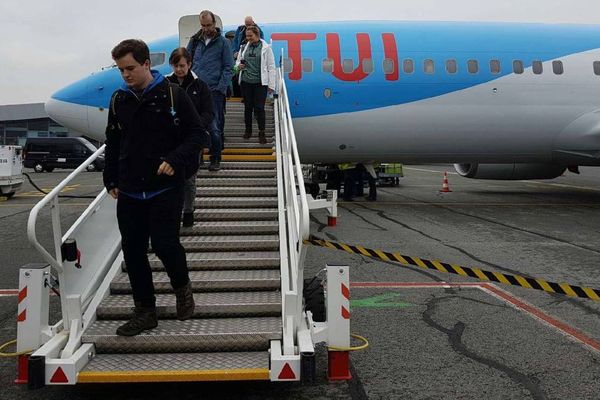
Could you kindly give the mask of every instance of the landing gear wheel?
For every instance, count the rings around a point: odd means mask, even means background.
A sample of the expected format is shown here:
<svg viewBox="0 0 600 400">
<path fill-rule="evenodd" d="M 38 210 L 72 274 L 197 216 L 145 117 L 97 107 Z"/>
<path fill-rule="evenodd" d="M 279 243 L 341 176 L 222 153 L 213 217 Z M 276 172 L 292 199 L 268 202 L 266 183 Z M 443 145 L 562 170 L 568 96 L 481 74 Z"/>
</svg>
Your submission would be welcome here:
<svg viewBox="0 0 600 400">
<path fill-rule="evenodd" d="M 33 168 L 35 172 L 40 173 L 44 172 L 45 168 L 42 164 L 38 163 L 36 163 Z"/>
<path fill-rule="evenodd" d="M 311 311 L 313 315 L 313 321 L 318 322 L 326 322 L 326 313 L 324 289 L 322 285 L 322 281 L 316 276 L 312 278 L 308 278 L 304 280 L 304 287 L 303 291 L 305 307 L 305 311 Z"/>
<path fill-rule="evenodd" d="M 96 166 L 93 163 L 89 165 L 86 167 L 86 169 L 88 172 L 93 172 L 97 170 Z"/>
</svg>

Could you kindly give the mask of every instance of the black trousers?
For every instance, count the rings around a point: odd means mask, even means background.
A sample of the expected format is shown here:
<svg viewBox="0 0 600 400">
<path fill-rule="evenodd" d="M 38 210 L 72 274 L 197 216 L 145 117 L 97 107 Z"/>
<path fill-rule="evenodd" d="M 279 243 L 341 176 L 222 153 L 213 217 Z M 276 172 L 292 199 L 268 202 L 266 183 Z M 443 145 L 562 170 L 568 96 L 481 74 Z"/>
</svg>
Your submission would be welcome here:
<svg viewBox="0 0 600 400">
<path fill-rule="evenodd" d="M 173 288 L 178 289 L 186 285 L 189 280 L 185 251 L 180 242 L 179 235 L 181 215 L 183 203 L 183 187 L 171 189 L 149 200 L 139 200 L 120 194 L 117 205 L 117 217 L 122 239 L 122 247 L 135 302 L 144 307 L 153 307 L 156 302 L 151 270 L 148 259 L 148 243 L 150 238 L 152 248 L 165 267 Z"/>
<path fill-rule="evenodd" d="M 258 83 L 255 84 L 242 81 L 241 85 L 242 95 L 244 100 L 245 112 L 244 114 L 246 131 L 252 132 L 252 116 L 254 111 L 257 121 L 259 130 L 264 132 L 266 123 L 265 110 L 265 104 L 267 96 L 268 87 Z"/>
</svg>

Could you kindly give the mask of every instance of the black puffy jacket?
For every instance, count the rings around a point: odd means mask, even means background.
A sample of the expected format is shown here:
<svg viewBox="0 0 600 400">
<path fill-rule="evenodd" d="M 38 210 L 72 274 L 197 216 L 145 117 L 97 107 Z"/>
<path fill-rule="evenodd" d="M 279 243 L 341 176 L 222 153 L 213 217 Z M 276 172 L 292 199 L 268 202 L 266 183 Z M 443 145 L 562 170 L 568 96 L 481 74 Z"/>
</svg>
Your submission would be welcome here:
<svg viewBox="0 0 600 400">
<path fill-rule="evenodd" d="M 139 97 L 133 92 L 125 87 L 118 90 L 113 94 L 110 107 L 106 132 L 106 151 L 105 156 L 106 164 L 103 177 L 105 187 L 109 190 L 116 188 L 125 192 L 134 193 L 159 190 L 171 187 L 183 185 L 186 165 L 197 156 L 201 148 L 206 145 L 204 141 L 205 136 L 200 119 L 192 102 L 181 88 L 171 84 L 158 72 L 153 71 L 154 81 Z M 175 172 L 174 176 L 157 175 L 158 168 L 163 161 L 169 162 Z"/>
</svg>

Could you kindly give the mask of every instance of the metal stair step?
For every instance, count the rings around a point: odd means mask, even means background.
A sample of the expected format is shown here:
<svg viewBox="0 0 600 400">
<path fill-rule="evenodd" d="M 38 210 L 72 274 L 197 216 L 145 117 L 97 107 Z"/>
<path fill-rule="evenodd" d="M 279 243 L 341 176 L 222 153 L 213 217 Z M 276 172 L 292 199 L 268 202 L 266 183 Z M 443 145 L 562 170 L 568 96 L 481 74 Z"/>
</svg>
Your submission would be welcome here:
<svg viewBox="0 0 600 400">
<path fill-rule="evenodd" d="M 248 197 L 244 198 L 238 197 L 199 197 L 195 199 L 195 207 L 204 209 L 209 208 L 262 208 L 277 207 L 278 203 L 278 198 L 273 196 L 269 197 Z"/>
<path fill-rule="evenodd" d="M 219 171 L 209 171 L 204 169 L 198 170 L 198 175 L 197 175 L 199 179 L 208 178 L 256 178 L 267 177 L 271 178 L 276 176 L 276 171 L 273 167 L 273 169 L 222 169 Z"/>
<path fill-rule="evenodd" d="M 235 235 L 275 234 L 279 233 L 279 225 L 277 221 L 215 221 L 213 222 L 201 221 L 194 223 L 193 227 L 182 227 L 180 231 L 180 236 L 195 236 L 218 235 L 230 234 Z"/>
<path fill-rule="evenodd" d="M 270 154 L 245 154 L 242 153 L 238 154 L 222 154 L 222 161 L 237 162 L 272 162 L 276 161 L 276 156 L 274 153 Z M 210 162 L 210 157 L 208 154 L 204 154 L 202 159 L 206 162 Z"/>
<path fill-rule="evenodd" d="M 278 235 L 232 235 L 228 236 L 186 236 L 180 237 L 180 241 L 187 252 L 202 252 L 225 251 L 239 251 L 250 250 L 257 251 L 261 250 L 266 251 L 275 250 L 279 250 L 279 239 Z"/>
<path fill-rule="evenodd" d="M 281 291 L 260 291 L 258 292 L 223 292 L 195 293 L 194 297 L 196 305 L 194 314 L 194 318 L 237 317 L 260 316 L 277 316 L 281 314 Z M 102 319 L 127 319 L 131 317 L 134 304 L 132 295 L 112 295 L 104 299 L 97 309 L 97 318 Z M 158 318 L 176 318 L 176 300 L 174 294 L 157 294 L 156 299 Z"/>
<path fill-rule="evenodd" d="M 261 170 L 265 169 L 272 170 L 276 171 L 276 162 L 221 162 L 221 170 L 234 170 L 238 169 L 249 170 Z"/>
<path fill-rule="evenodd" d="M 194 353 L 138 354 L 98 354 L 78 373 L 78 383 L 85 383 L 121 382 L 119 383 L 202 381 L 250 380 L 269 380 L 269 369 L 270 357 L 267 351 L 255 352 Z"/>
<path fill-rule="evenodd" d="M 223 196 L 221 197 L 248 197 L 271 196 L 277 196 L 278 192 L 276 187 L 219 187 L 197 186 L 196 198 Z"/>
<path fill-rule="evenodd" d="M 266 252 L 262 251 L 250 251 L 246 252 L 219 252 L 187 253 L 186 258 L 189 271 L 216 270 L 269 270 L 267 269 L 279 270 L 280 266 L 280 253 L 277 251 Z M 152 271 L 165 271 L 164 266 L 155 254 L 149 254 L 148 257 Z M 123 264 L 123 270 L 126 265 Z"/>
<path fill-rule="evenodd" d="M 280 289 L 280 270 L 223 270 L 221 271 L 190 271 L 189 275 L 192 285 L 193 291 L 237 291 L 276 290 Z M 131 293 L 131 286 L 127 273 L 120 272 L 116 275 L 110 285 L 111 294 L 120 294 Z M 167 272 L 153 272 L 153 280 L 156 293 L 171 293 L 173 292 Z"/>
<path fill-rule="evenodd" d="M 230 208 L 228 209 L 202 209 L 194 211 L 194 219 L 197 221 L 243 221 L 266 220 L 278 220 L 278 212 L 277 208 L 254 208 L 236 209 Z"/>
<path fill-rule="evenodd" d="M 277 186 L 277 178 L 204 178 L 197 181 L 197 187 L 240 187 L 238 186 L 247 187 L 262 187 Z"/>
<path fill-rule="evenodd" d="M 116 329 L 124 322 L 117 320 L 97 320 L 83 333 L 82 343 L 94 343 L 97 353 L 162 353 L 185 352 L 250 351 L 268 350 L 271 340 L 281 339 L 281 317 L 264 317 L 257 318 L 190 319 L 185 321 L 171 320 L 160 320 L 157 328 L 145 331 L 137 336 L 129 337 L 116 336 Z"/>
</svg>

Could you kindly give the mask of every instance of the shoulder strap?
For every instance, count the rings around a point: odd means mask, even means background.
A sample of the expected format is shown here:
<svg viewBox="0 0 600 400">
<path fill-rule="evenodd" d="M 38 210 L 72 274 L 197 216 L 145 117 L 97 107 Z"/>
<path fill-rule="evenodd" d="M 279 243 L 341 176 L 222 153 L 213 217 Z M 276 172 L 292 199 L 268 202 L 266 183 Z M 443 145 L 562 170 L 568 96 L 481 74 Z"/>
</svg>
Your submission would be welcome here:
<svg viewBox="0 0 600 400">
<path fill-rule="evenodd" d="M 113 116 L 117 117 L 117 113 L 116 114 L 115 102 L 116 98 L 119 93 L 119 90 L 118 90 L 113 93 L 113 94 L 110 101 L 110 108 L 113 114 Z M 118 118 L 117 119 L 117 125 L 120 130 L 121 128 L 121 126 L 119 121 Z"/>
</svg>

